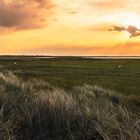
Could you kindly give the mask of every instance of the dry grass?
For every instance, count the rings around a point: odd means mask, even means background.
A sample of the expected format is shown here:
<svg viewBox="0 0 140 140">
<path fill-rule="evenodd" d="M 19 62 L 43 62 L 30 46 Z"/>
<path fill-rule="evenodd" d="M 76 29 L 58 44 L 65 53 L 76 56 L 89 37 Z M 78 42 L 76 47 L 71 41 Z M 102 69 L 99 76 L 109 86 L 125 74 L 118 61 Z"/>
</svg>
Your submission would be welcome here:
<svg viewBox="0 0 140 140">
<path fill-rule="evenodd" d="M 25 82 L 21 79 L 17 77 L 11 72 L 7 72 L 3 73 L 0 73 L 0 140 L 47 140 L 45 139 L 54 140 L 140 140 L 140 119 L 129 111 L 126 106 L 122 101 L 121 97 L 117 96 L 115 92 L 97 86 L 93 86 L 87 85 L 76 87 L 69 91 L 51 86 L 46 82 L 35 79 L 30 80 Z"/>
</svg>

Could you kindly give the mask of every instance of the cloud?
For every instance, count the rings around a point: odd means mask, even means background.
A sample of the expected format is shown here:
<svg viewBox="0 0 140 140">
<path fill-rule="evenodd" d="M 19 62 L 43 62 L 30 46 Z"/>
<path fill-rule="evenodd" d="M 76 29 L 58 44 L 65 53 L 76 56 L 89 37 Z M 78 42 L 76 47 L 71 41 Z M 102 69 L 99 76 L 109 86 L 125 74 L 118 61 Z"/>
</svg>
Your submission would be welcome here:
<svg viewBox="0 0 140 140">
<path fill-rule="evenodd" d="M 69 11 L 68 14 L 77 14 L 77 11 L 71 10 L 73 11 Z"/>
<path fill-rule="evenodd" d="M 132 35 L 130 37 L 140 36 L 140 29 L 136 28 L 138 27 L 132 26 L 131 25 L 129 26 L 128 27 L 126 30 L 127 31 Z"/>
<path fill-rule="evenodd" d="M 120 32 L 123 31 L 127 30 L 123 27 L 119 26 L 113 26 L 113 29 L 109 29 L 109 31 L 115 31 L 113 30 L 118 31 Z"/>
<path fill-rule="evenodd" d="M 53 45 L 39 46 L 35 48 L 28 48 L 28 53 L 31 54 L 40 54 L 55 55 L 69 55 L 67 56 L 72 55 L 92 55 L 96 54 L 105 53 L 107 50 L 108 52 L 108 47 L 104 47 L 98 46 L 100 47 L 94 46 L 85 46 L 69 45 L 71 46 L 67 45 L 63 45 L 57 44 L 58 45 Z M 23 52 L 27 51 L 27 49 L 25 50 L 23 50 Z"/>
<path fill-rule="evenodd" d="M 130 34 L 130 38 L 133 37 L 140 36 L 140 29 L 137 28 L 137 27 L 130 25 L 126 28 L 122 26 L 114 26 L 111 28 L 107 30 L 112 31 L 118 31 L 119 32 L 126 31 Z"/>
<path fill-rule="evenodd" d="M 114 11 L 120 9 L 122 9 L 128 7 L 129 3 L 130 4 L 129 0 L 116 0 L 118 1 L 114 0 L 96 0 L 92 1 L 94 0 L 89 0 L 90 5 L 91 5 L 103 11 L 108 10 L 106 11 L 111 11 L 109 10 Z"/>
<path fill-rule="evenodd" d="M 49 18 L 50 11 L 49 13 L 50 9 L 54 6 L 50 3 L 50 0 L 10 0 L 12 1 L 5 0 L 1 0 L 0 3 L 0 27 L 3 28 L 12 28 L 17 30 L 22 29 L 31 29 L 43 27 L 45 24 L 45 20 L 43 20 L 47 17 L 44 17 L 48 15 Z"/>
<path fill-rule="evenodd" d="M 125 46 L 130 47 L 135 47 L 140 46 L 140 42 L 129 42 L 125 44 L 127 45 Z"/>
<path fill-rule="evenodd" d="M 69 55 L 67 56 L 74 55 L 97 55 L 95 56 L 100 55 L 106 56 L 111 55 L 140 55 L 139 49 L 140 43 L 140 42 L 131 42 L 123 43 L 125 42 L 120 42 L 120 43 L 115 45 L 115 46 L 110 47 L 106 46 L 87 46 L 82 46 L 70 45 L 72 46 L 66 45 L 62 45 L 58 44 L 54 45 L 48 45 L 40 46 L 33 48 L 29 48 L 22 51 L 23 52 L 26 54 L 33 54 L 56 55 Z"/>
</svg>

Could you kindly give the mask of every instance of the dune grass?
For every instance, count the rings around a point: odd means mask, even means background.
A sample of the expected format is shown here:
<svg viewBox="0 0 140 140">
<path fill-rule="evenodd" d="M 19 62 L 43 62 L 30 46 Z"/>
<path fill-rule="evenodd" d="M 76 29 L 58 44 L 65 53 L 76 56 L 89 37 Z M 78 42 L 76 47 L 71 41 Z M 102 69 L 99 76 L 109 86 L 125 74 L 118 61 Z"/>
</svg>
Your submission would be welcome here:
<svg viewBox="0 0 140 140">
<path fill-rule="evenodd" d="M 63 140 L 140 140 L 140 118 L 136 115 L 130 111 L 130 110 L 124 102 L 121 96 L 120 96 L 113 91 L 105 89 L 101 87 L 97 86 L 86 85 L 80 86 L 75 86 L 70 90 L 68 90 L 50 85 L 48 82 L 35 79 L 31 79 L 26 82 L 16 76 L 11 72 L 2 72 L 0 75 L 0 140 Z"/>
</svg>

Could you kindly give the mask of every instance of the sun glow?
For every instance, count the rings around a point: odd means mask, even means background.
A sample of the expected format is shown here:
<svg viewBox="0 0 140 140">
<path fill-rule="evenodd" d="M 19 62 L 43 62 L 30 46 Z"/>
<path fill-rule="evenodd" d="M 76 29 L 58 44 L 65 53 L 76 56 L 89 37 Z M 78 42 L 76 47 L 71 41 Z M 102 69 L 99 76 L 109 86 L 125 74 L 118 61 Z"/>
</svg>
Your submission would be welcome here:
<svg viewBox="0 0 140 140">
<path fill-rule="evenodd" d="M 123 22 L 124 25 L 127 26 L 132 25 L 138 28 L 140 28 L 140 19 L 137 15 L 133 15 L 133 14 L 129 16 L 126 16 L 126 17 Z"/>
<path fill-rule="evenodd" d="M 129 39 L 130 35 L 130 33 L 128 32 L 123 32 L 123 36 L 124 40 Z"/>
</svg>

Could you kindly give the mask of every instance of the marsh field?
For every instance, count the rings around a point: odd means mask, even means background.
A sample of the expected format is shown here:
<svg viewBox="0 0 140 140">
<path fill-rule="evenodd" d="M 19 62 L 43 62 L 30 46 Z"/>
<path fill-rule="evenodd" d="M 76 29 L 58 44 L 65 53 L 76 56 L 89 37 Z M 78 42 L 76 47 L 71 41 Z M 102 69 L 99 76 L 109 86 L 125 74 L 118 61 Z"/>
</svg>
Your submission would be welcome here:
<svg viewBox="0 0 140 140">
<path fill-rule="evenodd" d="M 140 59 L 115 59 L 95 58 L 69 57 L 52 57 L 44 58 L 46 57 L 2 56 L 0 58 L 0 140 L 79 140 L 140 140 Z"/>
</svg>

